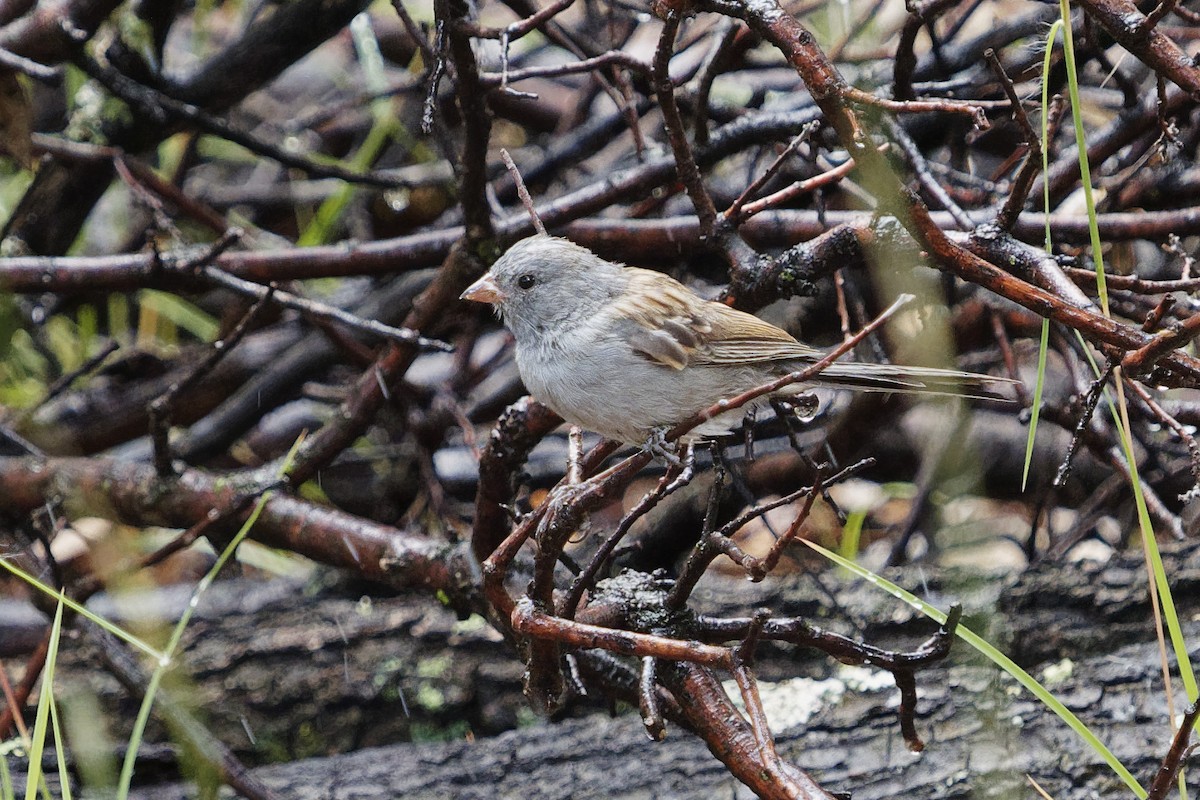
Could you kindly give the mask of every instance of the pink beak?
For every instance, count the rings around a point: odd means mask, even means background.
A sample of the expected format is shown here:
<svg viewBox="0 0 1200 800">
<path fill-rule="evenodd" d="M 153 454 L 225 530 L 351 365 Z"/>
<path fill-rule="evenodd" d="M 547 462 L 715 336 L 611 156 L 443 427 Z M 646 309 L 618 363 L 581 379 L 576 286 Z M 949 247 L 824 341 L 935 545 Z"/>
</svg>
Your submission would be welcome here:
<svg viewBox="0 0 1200 800">
<path fill-rule="evenodd" d="M 460 299 L 492 304 L 496 304 L 506 299 L 506 295 L 500 290 L 489 272 L 470 286 L 460 295 Z"/>
</svg>

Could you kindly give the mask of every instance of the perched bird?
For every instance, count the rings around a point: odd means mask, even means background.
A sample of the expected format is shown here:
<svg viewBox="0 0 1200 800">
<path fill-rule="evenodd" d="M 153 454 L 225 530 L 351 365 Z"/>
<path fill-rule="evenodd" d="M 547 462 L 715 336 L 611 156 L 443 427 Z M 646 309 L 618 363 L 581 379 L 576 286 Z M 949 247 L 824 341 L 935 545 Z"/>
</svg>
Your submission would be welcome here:
<svg viewBox="0 0 1200 800">
<path fill-rule="evenodd" d="M 494 305 L 514 337 L 518 371 L 531 394 L 569 422 L 611 439 L 660 450 L 663 432 L 700 411 L 819 360 L 825 353 L 802 343 L 783 330 L 756 317 L 700 297 L 678 281 L 655 271 L 623 266 L 600 258 L 585 248 L 561 238 L 539 235 L 515 243 L 461 298 Z M 874 363 L 845 362 L 829 365 L 812 384 L 871 391 L 908 392 L 993 397 L 987 387 L 1011 381 L 967 372 Z M 684 441 L 730 432 L 747 412 L 743 409 L 719 415 L 694 428 Z M 779 394 L 800 394 L 806 386 L 792 384 Z"/>
</svg>

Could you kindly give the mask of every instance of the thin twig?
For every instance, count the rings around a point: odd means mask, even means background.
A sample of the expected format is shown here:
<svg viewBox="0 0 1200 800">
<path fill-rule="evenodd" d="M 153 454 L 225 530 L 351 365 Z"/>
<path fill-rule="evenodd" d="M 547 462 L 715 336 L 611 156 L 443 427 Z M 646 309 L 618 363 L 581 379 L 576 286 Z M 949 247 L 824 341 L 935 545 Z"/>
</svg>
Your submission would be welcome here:
<svg viewBox="0 0 1200 800">
<path fill-rule="evenodd" d="M 506 149 L 501 148 L 500 153 L 505 165 L 515 182 L 519 198 L 526 209 L 538 234 L 546 235 L 547 231 L 536 211 L 532 199 L 517 167 Z"/>
</svg>

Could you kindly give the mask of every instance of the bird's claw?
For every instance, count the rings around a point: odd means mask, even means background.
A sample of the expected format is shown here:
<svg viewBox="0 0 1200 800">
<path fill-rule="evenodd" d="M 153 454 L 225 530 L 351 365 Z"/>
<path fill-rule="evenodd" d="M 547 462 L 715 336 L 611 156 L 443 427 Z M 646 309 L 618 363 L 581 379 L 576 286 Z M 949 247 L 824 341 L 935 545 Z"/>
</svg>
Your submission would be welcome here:
<svg viewBox="0 0 1200 800">
<path fill-rule="evenodd" d="M 681 445 L 675 442 L 668 442 L 666 438 L 667 428 L 663 427 L 653 429 L 643 446 L 645 451 L 664 461 L 669 465 L 677 468 L 682 467 L 683 463 L 679 456 Z"/>
</svg>

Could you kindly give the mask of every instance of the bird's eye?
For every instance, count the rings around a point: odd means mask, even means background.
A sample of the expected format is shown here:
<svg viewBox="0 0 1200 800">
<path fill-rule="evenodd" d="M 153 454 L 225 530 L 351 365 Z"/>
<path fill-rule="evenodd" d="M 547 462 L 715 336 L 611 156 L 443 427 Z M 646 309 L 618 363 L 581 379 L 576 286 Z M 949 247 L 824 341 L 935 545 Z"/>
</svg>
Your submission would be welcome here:
<svg viewBox="0 0 1200 800">
<path fill-rule="evenodd" d="M 521 289 L 526 290 L 532 288 L 536 283 L 536 278 L 531 274 L 523 274 L 517 278 L 517 284 Z"/>
</svg>

